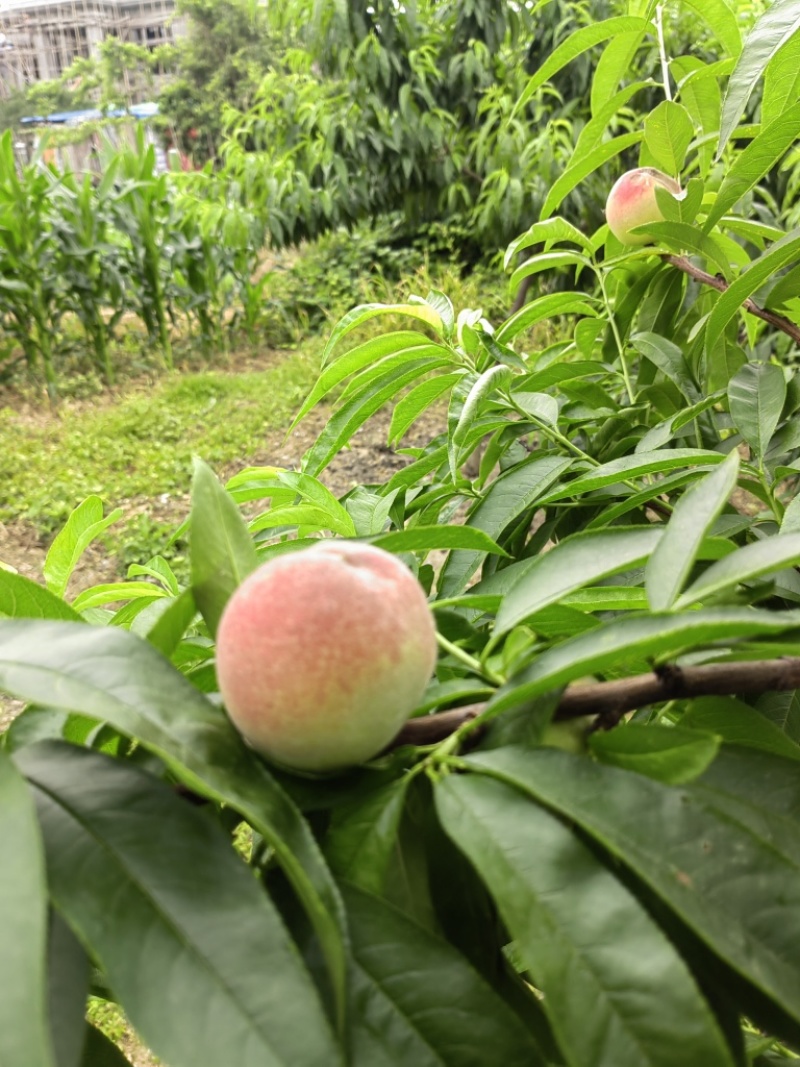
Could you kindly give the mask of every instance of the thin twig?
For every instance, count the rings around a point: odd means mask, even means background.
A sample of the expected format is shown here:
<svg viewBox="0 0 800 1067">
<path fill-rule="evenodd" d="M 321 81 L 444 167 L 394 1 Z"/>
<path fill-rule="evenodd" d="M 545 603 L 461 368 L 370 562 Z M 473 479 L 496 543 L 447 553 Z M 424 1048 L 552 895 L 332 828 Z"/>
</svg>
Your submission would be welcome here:
<svg viewBox="0 0 800 1067">
<path fill-rule="evenodd" d="M 667 58 L 663 26 L 663 4 L 659 3 L 656 8 L 656 25 L 659 55 L 662 69 L 663 85 L 666 100 L 671 101 L 672 96 L 669 78 L 669 63 Z"/>
<path fill-rule="evenodd" d="M 742 305 L 746 311 L 766 322 L 790 336 L 796 344 L 800 344 L 800 328 L 784 317 L 760 307 L 751 298 L 746 298 Z M 696 267 L 685 257 L 673 255 L 666 255 L 662 258 L 697 281 L 710 286 L 724 293 L 729 287 L 727 282 Z"/>
<path fill-rule="evenodd" d="M 710 695 L 749 695 L 800 688 L 800 657 L 760 661 L 729 662 L 681 669 L 674 667 L 661 671 L 609 682 L 576 684 L 565 689 L 553 718 L 561 721 L 593 715 L 617 718 L 634 709 L 671 700 Z M 486 707 L 486 703 L 478 703 L 411 720 L 402 729 L 390 746 L 394 748 L 404 745 L 429 745 L 444 740 L 465 723 L 475 719 Z"/>
</svg>

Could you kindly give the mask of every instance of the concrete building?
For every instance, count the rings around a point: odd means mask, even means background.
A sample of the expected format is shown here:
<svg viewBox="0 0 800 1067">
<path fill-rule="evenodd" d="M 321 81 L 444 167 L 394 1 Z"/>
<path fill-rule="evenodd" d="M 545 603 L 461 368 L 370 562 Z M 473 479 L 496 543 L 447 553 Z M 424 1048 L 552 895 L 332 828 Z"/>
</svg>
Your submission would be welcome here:
<svg viewBox="0 0 800 1067">
<path fill-rule="evenodd" d="M 92 56 L 106 37 L 113 36 L 124 42 L 139 44 L 152 49 L 183 33 L 183 20 L 176 15 L 174 0 L 14 0 L 4 3 L 0 0 L 0 97 L 14 89 L 59 76 L 78 58 Z"/>
</svg>

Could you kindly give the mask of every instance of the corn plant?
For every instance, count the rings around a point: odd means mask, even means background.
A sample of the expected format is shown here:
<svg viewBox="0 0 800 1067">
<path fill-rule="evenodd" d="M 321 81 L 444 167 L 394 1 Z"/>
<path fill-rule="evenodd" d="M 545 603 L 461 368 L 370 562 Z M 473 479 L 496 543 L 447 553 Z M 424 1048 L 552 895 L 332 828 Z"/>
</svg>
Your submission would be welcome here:
<svg viewBox="0 0 800 1067">
<path fill-rule="evenodd" d="M 49 395 L 54 398 L 56 390 L 56 373 L 54 363 L 55 337 L 64 309 L 64 283 L 56 268 L 56 252 L 50 220 L 50 201 L 54 179 L 36 160 L 18 171 L 13 149 L 11 131 L 7 131 L 0 140 L 0 315 L 5 329 L 21 347 L 29 369 L 34 373 L 43 370 Z"/>
<path fill-rule="evenodd" d="M 167 366 L 172 368 L 172 347 L 168 320 L 170 316 L 170 289 L 168 240 L 176 221 L 173 204 L 168 191 L 168 176 L 155 174 L 155 153 L 152 145 L 145 146 L 143 131 L 139 130 L 136 150 L 124 149 L 119 155 L 120 186 L 115 202 L 115 225 L 127 239 L 123 247 L 124 269 L 150 340 L 158 345 Z"/>
<path fill-rule="evenodd" d="M 173 275 L 176 285 L 176 304 L 189 320 L 196 320 L 204 355 L 209 356 L 217 349 L 225 349 L 227 345 L 226 333 L 223 328 L 233 285 L 229 272 L 230 253 L 222 241 L 219 230 L 223 209 L 218 205 L 184 196 L 179 198 L 177 213 L 179 221 L 172 240 L 172 261 Z"/>
<path fill-rule="evenodd" d="M 120 246 L 114 234 L 112 195 L 117 166 L 114 159 L 96 189 L 89 174 L 81 181 L 69 171 L 59 180 L 53 179 L 53 207 L 52 226 L 56 246 L 55 265 L 58 275 L 68 281 L 65 297 L 65 305 L 81 322 L 95 366 L 109 384 L 114 382 L 114 371 L 109 352 L 109 341 L 114 329 L 127 307 L 123 279 L 119 264 Z"/>
</svg>

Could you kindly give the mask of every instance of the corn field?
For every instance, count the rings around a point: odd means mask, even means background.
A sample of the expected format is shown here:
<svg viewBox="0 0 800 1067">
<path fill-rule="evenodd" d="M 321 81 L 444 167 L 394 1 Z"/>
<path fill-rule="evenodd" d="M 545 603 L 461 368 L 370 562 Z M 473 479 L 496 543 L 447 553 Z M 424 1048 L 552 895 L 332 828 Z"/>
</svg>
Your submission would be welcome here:
<svg viewBox="0 0 800 1067">
<path fill-rule="evenodd" d="M 60 362 L 78 346 L 88 355 L 95 370 L 111 385 L 116 377 L 110 349 L 126 327 L 136 321 L 167 368 L 172 366 L 172 341 L 175 334 L 192 337 L 206 355 L 227 348 L 232 333 L 244 329 L 252 341 L 262 305 L 264 279 L 253 281 L 266 234 L 257 216 L 238 205 L 215 202 L 199 195 L 197 179 L 189 185 L 181 174 L 157 174 L 154 149 L 140 137 L 136 149 L 105 150 L 101 175 L 61 172 L 37 158 L 22 167 L 16 162 L 10 130 L 0 140 L 0 370 L 23 361 L 34 378 L 44 382 L 51 397 L 56 396 Z"/>
</svg>

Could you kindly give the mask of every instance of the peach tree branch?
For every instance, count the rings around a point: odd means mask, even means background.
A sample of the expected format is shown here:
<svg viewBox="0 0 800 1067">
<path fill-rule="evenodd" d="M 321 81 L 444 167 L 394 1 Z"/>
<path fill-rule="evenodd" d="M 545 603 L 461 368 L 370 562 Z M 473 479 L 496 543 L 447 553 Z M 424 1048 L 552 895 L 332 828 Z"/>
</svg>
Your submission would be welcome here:
<svg viewBox="0 0 800 1067">
<path fill-rule="evenodd" d="M 756 695 L 770 691 L 780 691 L 800 688 L 800 657 L 771 660 L 713 664 L 686 668 L 671 667 L 655 672 L 609 682 L 585 683 L 570 686 L 564 691 L 554 716 L 555 720 L 566 720 L 588 716 L 600 716 L 604 725 L 614 725 L 623 714 L 641 707 L 670 700 L 712 695 Z M 486 703 L 478 703 L 411 720 L 405 725 L 392 743 L 391 748 L 407 745 L 424 746 L 442 741 L 465 723 L 477 717 L 486 707 Z"/>
<path fill-rule="evenodd" d="M 760 307 L 752 299 L 746 298 L 742 305 L 746 311 L 771 325 L 791 337 L 796 344 L 800 344 L 800 328 L 783 316 Z M 683 272 L 697 281 L 710 286 L 721 292 L 726 291 L 729 287 L 727 282 L 696 267 L 686 257 L 671 255 L 662 256 L 664 260 Z"/>
</svg>

